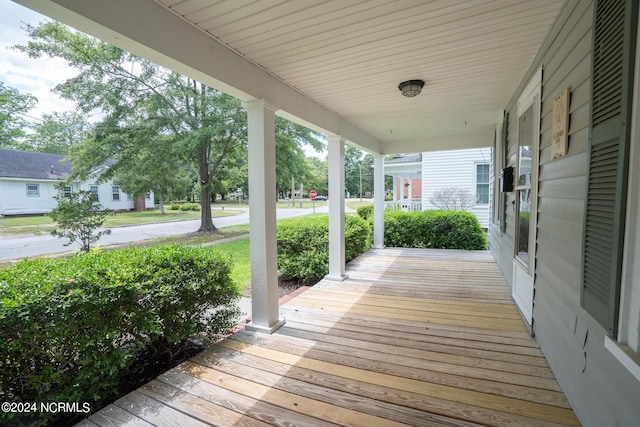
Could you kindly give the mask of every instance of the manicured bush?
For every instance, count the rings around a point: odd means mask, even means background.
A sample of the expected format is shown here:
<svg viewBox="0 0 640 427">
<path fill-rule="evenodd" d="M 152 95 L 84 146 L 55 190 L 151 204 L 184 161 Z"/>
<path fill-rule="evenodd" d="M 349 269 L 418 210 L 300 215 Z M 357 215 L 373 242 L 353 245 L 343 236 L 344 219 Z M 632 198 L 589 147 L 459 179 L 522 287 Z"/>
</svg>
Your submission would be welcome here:
<svg viewBox="0 0 640 427">
<path fill-rule="evenodd" d="M 385 247 L 432 248 L 449 249 L 484 250 L 487 246 L 487 238 L 476 217 L 472 214 L 467 212 L 447 211 L 422 211 L 414 212 L 386 211 L 385 216 L 385 228 L 384 235 Z"/>
<path fill-rule="evenodd" d="M 304 283 L 311 283 L 318 280 L 328 274 L 328 216 L 318 216 L 316 217 L 304 217 L 279 221 L 277 233 L 278 237 L 278 267 L 281 277 L 286 280 L 294 280 Z M 367 221 L 357 216 L 350 215 L 345 218 L 345 261 L 349 261 L 368 250 L 371 246 L 371 229 Z"/>
<path fill-rule="evenodd" d="M 98 402 L 114 397 L 119 383 L 141 355 L 178 352 L 191 336 L 205 341 L 214 339 L 231 327 L 238 312 L 235 302 L 239 292 L 229 279 L 231 261 L 210 247 L 204 248 L 166 246 L 143 249 L 129 249 L 82 254 L 69 258 L 26 260 L 0 272 L 0 401 L 19 402 L 87 402 L 94 408 Z M 37 418 L 30 418 L 28 414 L 0 413 L 0 425 L 45 425 L 51 423 L 51 417 L 38 411 Z"/>
<path fill-rule="evenodd" d="M 200 204 L 196 203 L 184 203 L 180 205 L 179 209 L 182 211 L 199 211 L 201 207 L 200 208 Z"/>
<path fill-rule="evenodd" d="M 373 213 L 374 205 L 366 205 L 358 208 L 357 211 L 358 216 L 368 221 L 372 221 L 373 219 Z"/>
</svg>

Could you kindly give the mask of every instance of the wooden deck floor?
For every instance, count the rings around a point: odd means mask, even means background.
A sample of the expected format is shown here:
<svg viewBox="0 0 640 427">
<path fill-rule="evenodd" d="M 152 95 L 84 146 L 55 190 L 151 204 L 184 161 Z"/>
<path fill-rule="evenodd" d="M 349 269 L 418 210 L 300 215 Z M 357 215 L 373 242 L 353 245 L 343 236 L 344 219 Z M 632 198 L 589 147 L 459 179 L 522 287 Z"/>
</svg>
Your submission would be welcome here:
<svg viewBox="0 0 640 427">
<path fill-rule="evenodd" d="M 387 249 L 371 251 L 348 264 L 349 279 L 342 283 L 324 280 L 280 308 L 288 323 L 273 335 L 242 331 L 166 373 L 81 423 L 86 426 L 268 426 L 349 426 L 384 427 L 405 425 L 420 426 L 521 426 L 580 425 L 557 384 L 535 340 L 530 338 L 497 266 L 488 252 L 475 252 Z"/>
</svg>

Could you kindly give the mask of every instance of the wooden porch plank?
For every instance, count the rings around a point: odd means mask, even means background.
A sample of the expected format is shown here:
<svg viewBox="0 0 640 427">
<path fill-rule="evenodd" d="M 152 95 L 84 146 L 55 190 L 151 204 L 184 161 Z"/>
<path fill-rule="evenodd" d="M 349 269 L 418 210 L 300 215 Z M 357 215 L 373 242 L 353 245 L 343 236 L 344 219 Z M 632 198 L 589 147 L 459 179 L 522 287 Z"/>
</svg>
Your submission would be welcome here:
<svg viewBox="0 0 640 427">
<path fill-rule="evenodd" d="M 490 380 L 486 377 L 480 378 L 463 375 L 459 372 L 454 374 L 435 370 L 430 366 L 425 365 L 423 361 L 404 356 L 387 354 L 380 362 L 379 352 L 361 349 L 357 352 L 352 348 L 345 347 L 328 344 L 305 345 L 302 339 L 280 334 L 266 341 L 254 335 L 241 332 L 232 337 L 238 341 L 263 348 L 285 352 L 291 355 L 303 356 L 308 359 L 354 368 L 372 373 L 386 374 L 398 377 L 436 384 L 445 385 L 466 390 L 471 390 L 520 399 L 559 407 L 570 408 L 562 392 L 534 388 L 527 385 L 516 384 L 505 381 L 502 375 L 502 381 Z"/>
<path fill-rule="evenodd" d="M 217 385 L 226 389 L 285 409 L 312 417 L 331 423 L 342 425 L 368 427 L 398 427 L 407 426 L 407 424 L 376 416 L 342 407 L 338 407 L 315 399 L 311 399 L 300 395 L 263 385 L 253 379 L 249 380 L 211 368 L 204 368 L 191 362 L 185 362 L 176 369 L 195 378 Z"/>
<path fill-rule="evenodd" d="M 341 377 L 328 372 L 320 372 L 289 364 L 217 346 L 210 349 L 197 356 L 203 359 L 211 366 L 217 366 L 217 360 L 224 358 L 243 365 L 279 375 L 284 378 L 294 379 L 354 395 L 364 395 L 380 401 L 422 411 L 424 416 L 417 420 L 419 426 L 428 425 L 422 421 L 431 420 L 433 416 L 450 417 L 452 421 L 457 419 L 488 426 L 505 427 L 524 426 L 537 426 L 544 427 L 564 425 L 495 410 L 487 409 L 458 402 L 445 400 L 441 398 L 428 396 L 356 380 L 348 381 Z"/>
<path fill-rule="evenodd" d="M 352 343 L 369 348 L 376 348 L 383 353 L 387 351 L 398 354 L 409 354 L 421 359 L 429 361 L 442 362 L 463 366 L 476 367 L 491 370 L 496 370 L 507 373 L 521 374 L 528 377 L 535 376 L 542 378 L 555 379 L 550 369 L 541 361 L 536 365 L 520 363 L 509 357 L 502 357 L 490 359 L 473 355 L 465 355 L 455 354 L 444 347 L 426 350 L 417 348 L 412 340 L 408 342 L 401 337 L 397 338 L 390 335 L 377 335 L 378 331 L 366 331 L 366 339 L 361 338 L 365 334 L 362 330 L 354 331 L 330 329 L 329 327 L 297 322 L 293 319 L 287 317 L 287 329 L 282 330 L 282 334 L 290 334 L 294 333 L 303 336 L 312 336 L 321 342 L 332 342 L 337 344 L 346 343 Z M 493 357 L 495 352 L 487 354 Z"/>
<path fill-rule="evenodd" d="M 195 356 L 191 361 L 220 371 L 229 374 L 261 384 L 344 408 L 349 408 L 378 417 L 385 417 L 391 420 L 410 425 L 423 426 L 478 427 L 478 424 L 456 419 L 423 412 L 406 406 L 402 406 L 353 393 L 353 390 L 347 392 L 313 383 L 308 376 L 303 380 L 285 376 L 287 367 L 283 365 L 279 371 L 275 361 L 270 369 L 264 361 L 259 363 L 260 368 L 252 366 L 251 356 L 245 356 L 233 351 L 222 348 L 216 348 L 215 351 L 203 352 Z"/>
<path fill-rule="evenodd" d="M 320 333 L 314 333 L 299 329 L 288 321 L 286 326 L 281 330 L 280 334 L 303 339 L 308 342 L 314 342 L 311 346 L 315 349 L 351 354 L 358 354 L 359 358 L 366 354 L 374 360 L 379 359 L 381 353 L 408 359 L 403 365 L 421 368 L 428 366 L 428 369 L 444 373 L 479 379 L 487 379 L 493 381 L 514 384 L 559 392 L 560 388 L 554 378 L 535 376 L 510 372 L 506 362 L 495 364 L 494 369 L 490 369 L 473 366 L 468 366 L 452 363 L 450 358 L 446 357 L 441 361 L 431 359 L 422 352 L 405 347 L 399 348 L 395 346 L 345 338 L 340 338 L 332 340 L 330 336 Z M 326 346 L 325 343 L 331 343 L 333 347 Z M 428 360 L 428 364 L 424 362 Z"/>
<path fill-rule="evenodd" d="M 498 342 L 490 339 L 486 341 L 479 336 L 472 340 L 441 334 L 431 334 L 427 328 L 423 326 L 419 331 L 408 332 L 400 331 L 396 332 L 391 328 L 399 329 L 394 320 L 378 316 L 378 322 L 370 326 L 365 326 L 368 333 L 375 334 L 381 333 L 381 334 L 399 338 L 406 338 L 412 341 L 428 342 L 463 347 L 485 350 L 533 356 L 542 358 L 544 357 L 539 347 L 530 345 L 521 345 L 522 340 L 503 338 L 503 342 Z M 303 323 L 307 323 L 316 326 L 322 326 L 323 321 L 310 314 L 305 317 L 307 311 L 305 306 L 295 306 L 297 311 L 290 316 L 290 319 Z M 327 321 L 323 324 L 332 330 L 336 329 L 350 329 L 348 328 L 341 328 Z M 382 331 L 378 331 L 378 326 L 386 323 L 387 328 L 382 328 Z M 323 313 L 336 313 L 329 310 L 319 310 Z M 362 327 L 354 330 L 357 331 L 363 331 Z"/>
<path fill-rule="evenodd" d="M 296 298 L 307 299 L 313 299 L 321 301 L 338 301 L 345 303 L 384 307 L 390 309 L 404 309 L 420 311 L 427 307 L 434 311 L 446 314 L 479 314 L 483 316 L 490 317 L 521 320 L 521 316 L 515 307 L 502 304 L 493 304 L 458 301 L 442 300 L 430 298 L 408 297 L 377 295 L 370 295 L 364 292 L 359 292 L 329 289 L 322 287 L 310 289 Z"/>
<path fill-rule="evenodd" d="M 174 409 L 136 390 L 117 400 L 114 404 L 128 412 L 157 427 L 175 427 L 179 426 L 202 427 L 209 426 L 212 424 L 206 424 L 188 415 Z"/>
<path fill-rule="evenodd" d="M 301 310 L 299 306 L 295 306 L 290 303 L 281 307 L 281 311 L 305 318 L 314 318 L 327 319 L 339 325 L 353 325 L 367 328 L 371 325 L 380 330 L 388 329 L 398 331 L 406 331 L 410 333 L 422 333 L 422 331 L 433 331 L 434 334 L 445 334 L 446 337 L 450 333 L 465 333 L 473 335 L 477 335 L 475 340 L 505 339 L 517 339 L 521 341 L 529 341 L 533 347 L 539 347 L 526 331 L 522 331 L 518 332 L 492 329 L 484 329 L 473 326 L 462 326 L 432 323 L 427 325 L 421 321 L 415 321 L 399 319 L 395 319 L 391 322 L 387 319 L 379 317 L 339 312 L 332 312 L 328 310 L 316 309 L 307 307 Z"/>
<path fill-rule="evenodd" d="M 183 413 L 187 413 L 192 417 L 198 420 L 220 427 L 231 427 L 239 425 L 255 427 L 268 427 L 270 424 L 245 415 L 242 411 L 235 411 L 190 393 L 185 392 L 183 389 L 165 383 L 159 380 L 154 380 L 139 389 L 140 392 L 154 399 Z M 195 383 L 191 378 L 186 382 L 190 385 Z M 166 374 L 160 378 L 166 379 Z"/>
<path fill-rule="evenodd" d="M 382 373 L 374 373 L 361 369 L 330 363 L 244 343 L 229 339 L 216 345 L 258 356 L 266 359 L 279 361 L 287 364 L 321 372 L 330 372 L 334 375 L 350 380 L 356 380 L 427 396 L 435 397 L 493 410 L 506 412 L 551 422 L 562 423 L 576 426 L 580 425 L 577 419 L 570 409 L 553 406 L 506 397 L 487 394 L 475 391 L 459 389 L 454 387 L 426 382 Z"/>
<path fill-rule="evenodd" d="M 440 313 L 431 311 L 399 310 L 378 309 L 373 307 L 360 304 L 342 304 L 339 302 L 317 301 L 305 299 L 298 300 L 299 296 L 291 301 L 291 304 L 306 307 L 330 310 L 346 313 L 346 312 L 380 317 L 386 317 L 394 319 L 412 320 L 430 323 L 438 323 L 451 325 L 476 327 L 486 329 L 501 329 L 519 332 L 523 332 L 527 330 L 520 319 L 502 319 L 498 320 L 480 316 L 465 318 Z"/>
<path fill-rule="evenodd" d="M 360 317 L 354 317 L 346 315 L 336 316 L 325 310 L 302 309 L 291 305 L 282 306 L 281 311 L 287 318 L 302 323 L 318 326 L 325 326 L 330 330 L 334 329 L 359 332 L 365 328 L 373 330 L 376 335 L 388 333 L 391 337 L 397 330 L 414 335 L 420 335 L 427 339 L 437 340 L 441 338 L 463 342 L 480 342 L 494 344 L 501 344 L 509 346 L 524 347 L 539 349 L 539 345 L 524 332 L 518 337 L 511 334 L 507 335 L 500 331 L 496 335 L 495 331 L 482 331 L 478 329 L 468 329 L 447 327 L 447 325 L 440 325 L 432 324 L 427 327 L 422 323 L 411 323 L 407 322 L 400 324 L 396 321 L 391 323 L 382 319 L 371 318 L 367 320 Z M 469 347 L 473 344 L 465 344 Z"/>
<path fill-rule="evenodd" d="M 175 368 L 159 376 L 158 380 L 166 384 L 196 396 L 201 399 L 250 417 L 260 421 L 260 425 L 293 425 L 327 427 L 335 427 L 335 424 L 294 411 L 285 409 L 266 402 L 263 398 L 257 400 L 229 389 L 222 383 L 213 384 L 195 377 L 191 374 L 187 374 Z M 216 417 L 208 417 L 212 421 L 216 421 Z M 207 368 L 203 367 L 202 372 Z"/>
<path fill-rule="evenodd" d="M 111 404 L 105 408 L 89 417 L 89 420 L 101 427 L 153 427 L 153 425 L 147 422 L 115 405 Z"/>
</svg>

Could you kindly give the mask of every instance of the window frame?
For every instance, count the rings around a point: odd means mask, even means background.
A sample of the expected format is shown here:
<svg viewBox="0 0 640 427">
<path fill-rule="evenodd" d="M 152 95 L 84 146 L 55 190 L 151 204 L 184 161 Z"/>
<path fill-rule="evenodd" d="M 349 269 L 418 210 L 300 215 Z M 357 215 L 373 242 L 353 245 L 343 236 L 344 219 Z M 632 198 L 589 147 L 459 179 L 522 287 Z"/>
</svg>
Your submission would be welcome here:
<svg viewBox="0 0 640 427">
<path fill-rule="evenodd" d="M 121 201 L 121 194 L 120 187 L 117 185 L 112 185 L 111 188 L 112 201 Z"/>
<path fill-rule="evenodd" d="M 72 193 L 73 193 L 73 185 L 65 185 L 63 189 L 63 196 L 64 198 L 68 199 L 70 198 Z"/>
<path fill-rule="evenodd" d="M 482 162 L 476 162 L 474 166 L 474 175 L 475 187 L 476 201 L 476 205 L 484 206 L 488 206 L 491 200 L 490 190 L 491 188 L 490 184 L 491 178 L 491 170 L 490 163 Z M 486 182 L 479 182 L 479 166 L 486 166 L 487 170 L 486 177 Z M 486 202 L 480 201 L 480 194 L 478 190 L 479 185 L 486 186 L 487 190 L 486 195 Z"/>
<path fill-rule="evenodd" d="M 40 197 L 40 184 L 38 183 L 26 183 L 26 188 L 25 186 L 26 192 L 26 197 Z M 29 187 L 31 186 L 35 186 L 35 191 L 30 191 Z"/>
<path fill-rule="evenodd" d="M 89 184 L 88 186 L 89 190 L 93 195 L 95 197 L 95 201 L 98 202 L 100 201 L 99 192 L 99 186 L 95 184 Z"/>
</svg>

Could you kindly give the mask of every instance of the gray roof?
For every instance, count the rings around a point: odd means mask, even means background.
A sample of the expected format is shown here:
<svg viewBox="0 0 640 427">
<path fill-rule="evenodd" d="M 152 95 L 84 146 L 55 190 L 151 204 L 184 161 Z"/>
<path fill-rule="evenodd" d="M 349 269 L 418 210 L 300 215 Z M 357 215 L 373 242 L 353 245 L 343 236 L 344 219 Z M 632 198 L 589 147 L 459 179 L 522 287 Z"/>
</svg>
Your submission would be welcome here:
<svg viewBox="0 0 640 427">
<path fill-rule="evenodd" d="M 67 161 L 61 162 L 66 156 L 54 154 L 13 150 L 5 149 L 0 149 L 0 177 L 32 179 L 66 179 L 68 175 L 72 173 L 71 163 Z M 110 159 L 103 164 L 109 167 L 117 162 L 113 159 Z"/>
<path fill-rule="evenodd" d="M 420 162 L 422 161 L 422 153 L 417 153 L 413 154 L 404 154 L 396 155 L 391 159 L 385 159 L 385 164 L 413 163 Z"/>
</svg>

